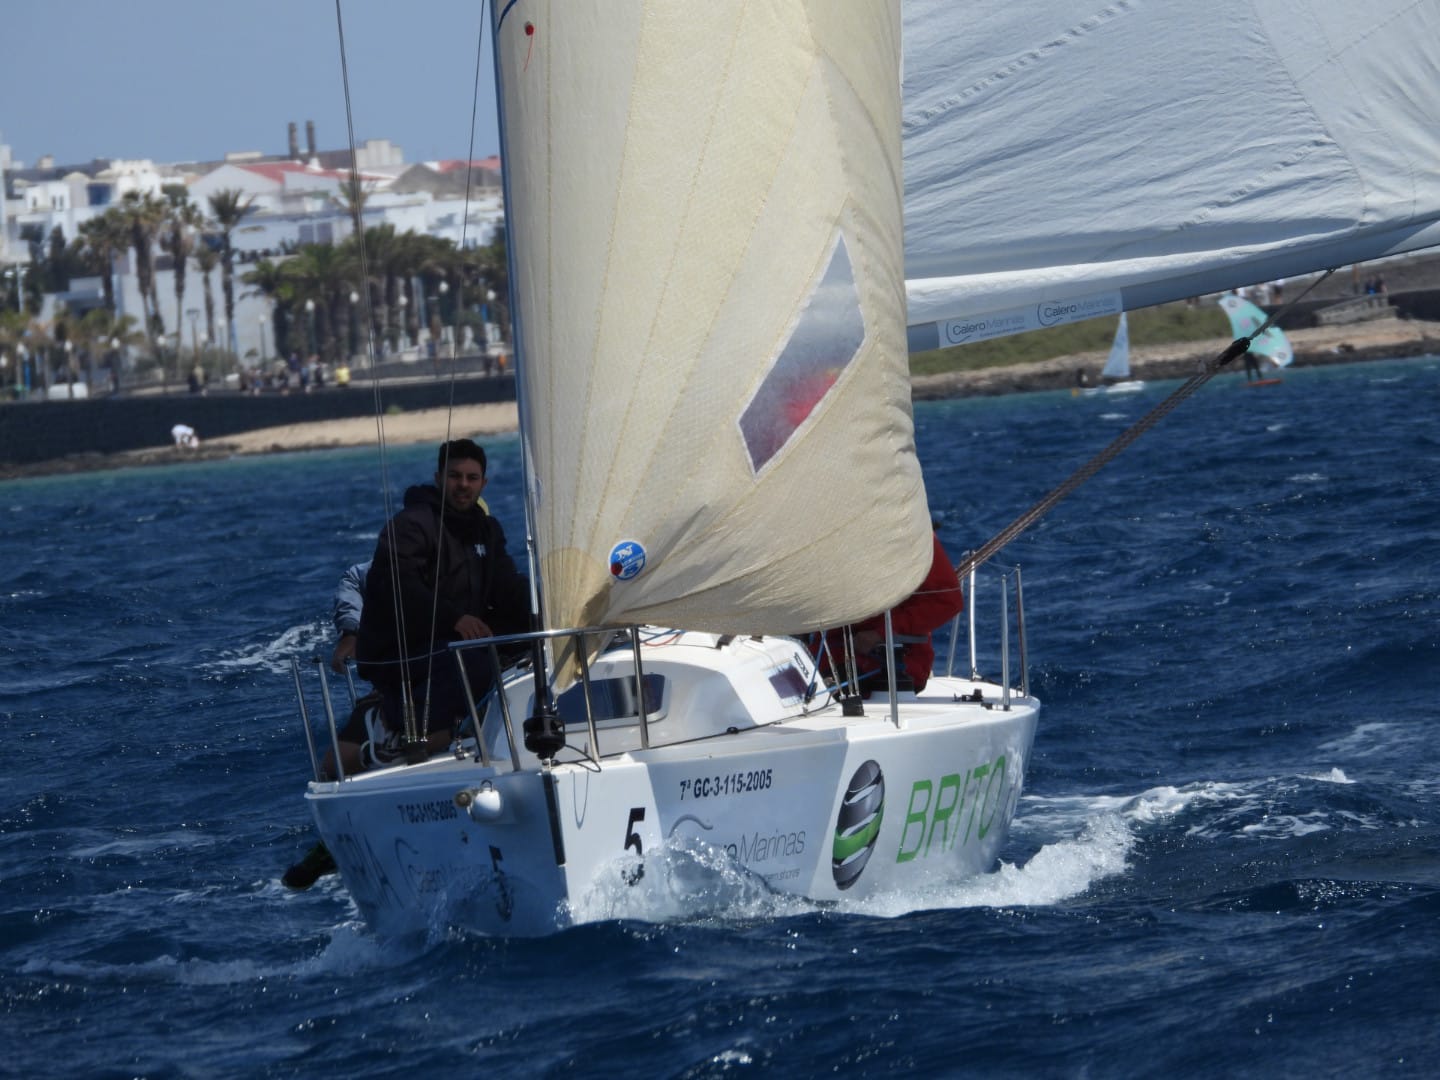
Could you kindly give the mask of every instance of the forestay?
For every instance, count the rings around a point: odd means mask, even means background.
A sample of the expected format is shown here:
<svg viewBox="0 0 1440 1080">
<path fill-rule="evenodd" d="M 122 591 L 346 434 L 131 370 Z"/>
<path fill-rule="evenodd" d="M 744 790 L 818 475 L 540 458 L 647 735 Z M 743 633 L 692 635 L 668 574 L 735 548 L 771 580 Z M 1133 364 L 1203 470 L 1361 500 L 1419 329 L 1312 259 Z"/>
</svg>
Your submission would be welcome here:
<svg viewBox="0 0 1440 1080">
<path fill-rule="evenodd" d="M 1072 0 L 1041 0 L 1012 4 L 962 4 L 949 0 L 904 0 L 905 258 L 912 348 L 973 341 L 1440 244 L 1440 50 L 1440 5 L 1430 0 L 1375 0 L 1363 4 L 1315 3 L 1310 0 L 1210 0 L 1204 4 L 1129 0 L 1077 4 Z"/>
<path fill-rule="evenodd" d="M 724 632 L 797 631 L 849 621 L 889 607 L 919 583 L 930 559 L 929 518 L 913 443 L 903 311 L 898 2 L 779 4 L 522 3 L 499 5 L 497 36 L 509 217 L 522 357 L 522 426 L 532 460 L 536 530 L 548 624 L 557 626 L 632 620 Z"/>
</svg>

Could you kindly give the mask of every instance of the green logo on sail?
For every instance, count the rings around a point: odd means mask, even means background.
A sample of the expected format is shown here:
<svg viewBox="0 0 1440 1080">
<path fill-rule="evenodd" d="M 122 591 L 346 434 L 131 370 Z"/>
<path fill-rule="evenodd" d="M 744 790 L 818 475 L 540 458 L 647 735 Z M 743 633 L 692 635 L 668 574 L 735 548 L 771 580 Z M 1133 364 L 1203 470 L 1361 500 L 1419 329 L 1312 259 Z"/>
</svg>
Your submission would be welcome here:
<svg viewBox="0 0 1440 1080">
<path fill-rule="evenodd" d="M 849 888 L 857 881 L 870 858 L 880 831 L 884 806 L 884 778 L 879 765 L 871 759 L 858 768 L 846 790 L 838 816 L 832 851 L 832 871 L 837 887 L 843 890 Z"/>
</svg>

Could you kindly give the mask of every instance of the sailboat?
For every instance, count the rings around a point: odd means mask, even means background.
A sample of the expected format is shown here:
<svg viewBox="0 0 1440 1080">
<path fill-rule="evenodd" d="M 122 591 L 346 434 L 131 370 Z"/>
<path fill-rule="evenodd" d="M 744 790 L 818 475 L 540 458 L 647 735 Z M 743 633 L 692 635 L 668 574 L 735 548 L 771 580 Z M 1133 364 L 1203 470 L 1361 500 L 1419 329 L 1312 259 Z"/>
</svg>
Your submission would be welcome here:
<svg viewBox="0 0 1440 1080">
<path fill-rule="evenodd" d="M 680 5 L 595 5 L 516 0 L 492 6 L 533 567 L 544 629 L 533 666 L 503 673 L 503 692 L 472 705 L 474 730 L 446 756 L 308 784 L 305 798 L 363 918 L 384 933 L 456 924 L 495 934 L 544 934 L 587 919 L 635 913 L 626 899 L 694 886 L 676 865 L 719 866 L 758 889 L 828 902 L 908 890 L 993 869 L 1020 795 L 1041 705 L 1029 691 L 1018 573 L 987 594 L 967 573 L 969 666 L 937 674 L 916 694 L 888 663 L 886 686 L 861 701 L 795 636 L 891 610 L 922 581 L 933 539 L 913 434 L 905 352 L 1085 319 L 1440 243 L 1440 175 L 1435 172 L 1440 75 L 1427 44 L 1440 33 L 1435 6 L 1392 0 L 1312 9 L 1272 0 L 1218 0 L 1203 7 L 1115 2 L 1078 16 L 1069 0 L 976 7 L 943 0 Z M 990 626 L 984 651 L 999 668 L 980 676 L 976 640 Z"/>
<path fill-rule="evenodd" d="M 1102 385 L 1088 389 L 1086 393 L 1130 393 L 1144 389 L 1144 380 L 1131 379 L 1130 348 L 1127 314 L 1122 311 L 1117 321 L 1117 327 L 1106 362 L 1101 372 Z"/>
<path fill-rule="evenodd" d="M 1270 326 L 1261 331 L 1267 320 L 1267 314 L 1251 301 L 1234 293 L 1225 293 L 1218 298 L 1218 304 L 1227 315 L 1233 336 L 1251 336 L 1249 353 L 1256 358 L 1262 377 L 1249 383 L 1249 385 L 1268 385 L 1281 381 L 1278 377 L 1263 377 L 1266 366 L 1274 373 L 1292 363 L 1294 353 L 1289 341 L 1279 326 Z"/>
<path fill-rule="evenodd" d="M 543 631 L 473 644 L 500 660 L 500 645 L 541 644 L 526 667 L 502 672 L 503 691 L 472 704 L 472 731 L 444 756 L 325 781 L 316 760 L 334 734 L 333 708 L 317 730 L 307 802 L 365 922 L 386 935 L 454 924 L 492 935 L 542 935 L 694 884 L 673 869 L 718 861 L 751 888 L 833 902 L 969 876 L 993 868 L 1016 808 L 1041 706 L 1027 686 L 1019 576 L 1007 573 L 965 625 L 973 656 L 916 689 L 889 648 L 867 701 L 849 643 L 829 655 L 806 636 L 887 612 L 912 594 L 931 570 L 935 539 L 913 438 L 904 311 L 899 5 L 817 2 L 770 5 L 497 5 L 494 21 L 527 505 Z M 998 641 L 998 670 L 982 678 L 978 656 L 980 619 Z"/>
</svg>

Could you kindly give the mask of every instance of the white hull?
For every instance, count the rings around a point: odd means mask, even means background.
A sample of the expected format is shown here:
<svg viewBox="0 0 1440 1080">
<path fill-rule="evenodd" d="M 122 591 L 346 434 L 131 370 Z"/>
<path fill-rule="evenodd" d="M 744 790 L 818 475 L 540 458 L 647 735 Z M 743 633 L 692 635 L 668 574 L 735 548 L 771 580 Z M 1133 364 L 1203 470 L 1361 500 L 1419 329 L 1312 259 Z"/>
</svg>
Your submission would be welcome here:
<svg viewBox="0 0 1440 1080">
<path fill-rule="evenodd" d="M 1138 392 L 1145 388 L 1145 382 L 1141 380 L 1125 380 L 1125 381 L 1088 388 L 1084 390 L 1084 396 L 1090 396 L 1131 393 Z"/>
<path fill-rule="evenodd" d="M 936 676 L 921 695 L 897 694 L 900 727 L 892 721 L 888 695 L 875 695 L 861 716 L 843 717 L 840 705 L 815 703 L 752 726 L 735 714 L 722 689 L 710 716 L 680 715 L 676 699 L 650 727 L 652 745 L 589 761 L 539 767 L 521 750 L 519 771 L 507 759 L 481 764 L 470 754 L 366 773 L 338 783 L 311 783 L 307 796 L 317 824 L 366 923 L 382 934 L 402 934 L 451 925 L 494 935 L 540 935 L 592 919 L 650 912 L 626 908 L 624 892 L 663 889 L 674 899 L 689 886 L 671 870 L 694 854 L 736 871 L 756 888 L 827 902 L 910 888 L 993 869 L 1015 809 L 1035 730 L 1039 702 L 1012 693 L 1007 710 L 997 685 Z M 776 672 L 775 660 L 813 671 L 789 638 L 738 641 L 739 667 Z M 663 671 L 675 687 L 726 651 L 722 644 L 700 662 L 646 658 L 645 672 Z M 602 726 L 600 742 L 639 738 L 639 723 Z M 484 724 L 488 743 L 501 754 L 506 742 L 497 709 Z M 528 677 L 512 686 L 511 702 L 528 701 Z M 570 744 L 589 743 L 583 724 L 570 730 Z M 696 723 L 711 727 L 710 737 L 693 738 Z M 687 740 L 654 746 L 666 737 Z"/>
</svg>

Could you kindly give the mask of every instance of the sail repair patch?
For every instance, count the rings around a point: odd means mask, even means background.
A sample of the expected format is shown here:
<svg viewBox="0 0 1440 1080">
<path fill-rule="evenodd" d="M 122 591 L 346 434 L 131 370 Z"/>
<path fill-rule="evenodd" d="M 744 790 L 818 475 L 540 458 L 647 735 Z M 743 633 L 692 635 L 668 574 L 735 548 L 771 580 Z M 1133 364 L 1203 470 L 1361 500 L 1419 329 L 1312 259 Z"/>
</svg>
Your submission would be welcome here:
<svg viewBox="0 0 1440 1080">
<path fill-rule="evenodd" d="M 610 571 L 613 577 L 623 581 L 632 580 L 644 570 L 646 563 L 646 553 L 644 548 L 639 542 L 626 540 L 615 544 L 610 554 Z"/>
</svg>

